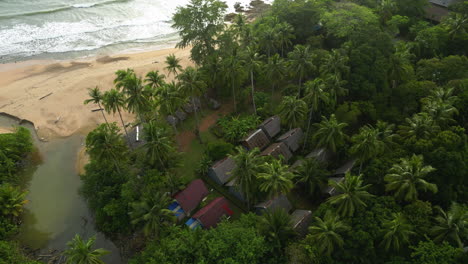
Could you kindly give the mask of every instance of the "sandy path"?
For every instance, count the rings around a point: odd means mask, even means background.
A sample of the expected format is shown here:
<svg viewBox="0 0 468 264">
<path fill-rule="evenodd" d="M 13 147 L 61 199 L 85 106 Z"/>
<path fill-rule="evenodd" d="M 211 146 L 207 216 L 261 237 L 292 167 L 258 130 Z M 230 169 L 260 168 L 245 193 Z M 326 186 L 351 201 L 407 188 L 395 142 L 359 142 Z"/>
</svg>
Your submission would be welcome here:
<svg viewBox="0 0 468 264">
<path fill-rule="evenodd" d="M 164 62 L 167 55 L 173 53 L 178 57 L 182 59 L 181 63 L 183 67 L 189 65 L 189 49 L 182 50 L 174 49 L 161 50 L 134 54 L 108 56 L 77 61 L 30 61 L 22 63 L 0 65 L 0 112 L 4 112 L 33 122 L 40 136 L 47 139 L 58 136 L 62 137 L 71 135 L 75 133 L 86 133 L 103 121 L 100 112 L 91 112 L 92 109 L 97 109 L 95 105 L 83 105 L 83 101 L 88 98 L 87 88 L 98 86 L 104 91 L 113 87 L 114 72 L 120 69 L 133 68 L 137 74 L 142 76 L 152 70 L 158 70 L 166 74 Z M 126 113 L 123 118 L 128 122 L 132 121 L 132 116 Z M 118 121 L 118 114 L 114 117 L 110 116 L 110 121 Z M 39 101 L 40 98 L 51 93 L 52 94 Z"/>
</svg>

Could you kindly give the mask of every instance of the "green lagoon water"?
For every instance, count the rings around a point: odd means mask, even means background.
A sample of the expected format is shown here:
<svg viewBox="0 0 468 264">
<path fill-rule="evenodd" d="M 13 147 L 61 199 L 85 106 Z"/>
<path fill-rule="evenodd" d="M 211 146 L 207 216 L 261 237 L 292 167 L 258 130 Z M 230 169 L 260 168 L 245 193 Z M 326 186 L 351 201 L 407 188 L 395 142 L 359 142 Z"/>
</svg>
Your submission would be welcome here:
<svg viewBox="0 0 468 264">
<path fill-rule="evenodd" d="M 23 244 L 46 253 L 50 250 L 62 250 L 66 248 L 66 243 L 72 239 L 76 233 L 86 238 L 97 234 L 96 247 L 101 247 L 113 252 L 103 259 L 108 263 L 122 264 L 117 248 L 101 234 L 95 230 L 93 220 L 85 202 L 78 192 L 81 183 L 76 168 L 78 153 L 84 141 L 84 136 L 76 135 L 62 139 L 56 139 L 50 142 L 42 142 L 38 141 L 32 126 L 27 124 L 25 125 L 31 132 L 34 137 L 35 145 L 38 149 L 42 158 L 42 163 L 25 171 L 25 178 L 30 180 L 25 185 L 30 190 L 27 198 L 30 202 L 26 206 L 21 232 L 18 238 Z M 7 127 L 17 125 L 17 121 L 1 116 L 0 121 L 0 126 Z"/>
</svg>

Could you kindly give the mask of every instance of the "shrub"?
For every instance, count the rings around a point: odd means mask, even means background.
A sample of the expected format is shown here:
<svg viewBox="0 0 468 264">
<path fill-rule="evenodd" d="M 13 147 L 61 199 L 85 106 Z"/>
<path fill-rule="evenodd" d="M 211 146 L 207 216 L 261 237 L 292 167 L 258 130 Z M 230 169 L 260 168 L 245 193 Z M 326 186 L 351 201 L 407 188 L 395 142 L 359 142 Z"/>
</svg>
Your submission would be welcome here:
<svg viewBox="0 0 468 264">
<path fill-rule="evenodd" d="M 248 132 L 256 128 L 259 123 L 259 118 L 255 116 L 237 116 L 235 117 L 225 117 L 218 119 L 218 123 L 222 130 L 222 137 L 227 141 L 232 143 L 236 143 L 242 139 L 243 137 L 247 136 Z"/>
</svg>

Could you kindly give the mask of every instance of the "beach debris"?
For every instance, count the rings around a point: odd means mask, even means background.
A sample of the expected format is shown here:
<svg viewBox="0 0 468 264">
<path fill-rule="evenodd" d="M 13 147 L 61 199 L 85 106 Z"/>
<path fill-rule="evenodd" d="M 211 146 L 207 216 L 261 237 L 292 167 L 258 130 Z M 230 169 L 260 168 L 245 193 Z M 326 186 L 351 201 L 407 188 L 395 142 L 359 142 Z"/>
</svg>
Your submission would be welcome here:
<svg viewBox="0 0 468 264">
<path fill-rule="evenodd" d="M 96 109 L 90 110 L 93 112 L 101 111 L 105 110 L 102 108 L 98 108 L 100 109 Z"/>
<path fill-rule="evenodd" d="M 53 92 L 52 92 L 48 94 L 39 98 L 39 100 L 41 100 L 53 94 Z"/>
<path fill-rule="evenodd" d="M 61 120 L 61 116 L 59 116 L 55 121 L 55 123 L 57 123 Z"/>
</svg>

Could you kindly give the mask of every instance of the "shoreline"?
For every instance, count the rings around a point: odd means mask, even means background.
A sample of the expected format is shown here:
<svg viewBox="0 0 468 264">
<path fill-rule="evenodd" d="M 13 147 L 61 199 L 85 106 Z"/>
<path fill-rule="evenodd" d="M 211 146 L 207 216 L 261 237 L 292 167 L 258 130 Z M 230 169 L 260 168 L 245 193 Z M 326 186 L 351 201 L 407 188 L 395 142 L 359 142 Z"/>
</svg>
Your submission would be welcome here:
<svg viewBox="0 0 468 264">
<path fill-rule="evenodd" d="M 148 71 L 157 70 L 166 75 L 167 82 L 173 79 L 164 69 L 165 57 L 170 54 L 174 54 L 181 59 L 181 65 L 185 67 L 192 64 L 189 59 L 190 48 L 182 49 L 169 48 L 149 51 L 130 53 L 118 53 L 110 55 L 102 55 L 73 60 L 52 60 L 27 61 L 15 63 L 0 64 L 0 111 L 22 119 L 29 120 L 34 123 L 36 132 L 41 139 L 46 140 L 66 137 L 76 134 L 85 134 L 101 123 L 102 115 L 98 112 L 91 112 L 98 106 L 90 105 L 84 105 L 83 101 L 88 98 L 87 88 L 98 86 L 103 92 L 113 87 L 114 72 L 120 69 L 133 68 L 138 75 L 143 77 Z M 133 118 L 133 114 L 123 113 L 125 122 L 130 122 Z M 110 122 L 121 123 L 117 116 L 107 115 Z"/>
</svg>

